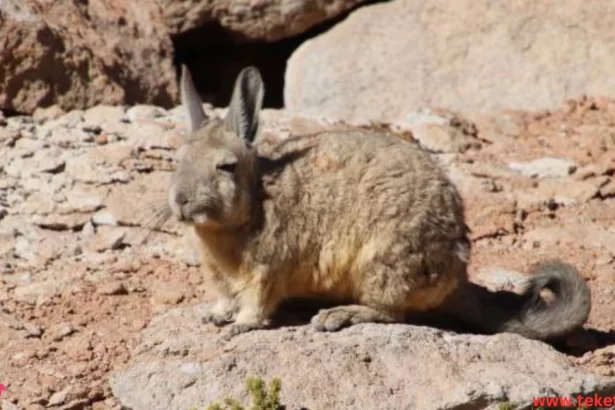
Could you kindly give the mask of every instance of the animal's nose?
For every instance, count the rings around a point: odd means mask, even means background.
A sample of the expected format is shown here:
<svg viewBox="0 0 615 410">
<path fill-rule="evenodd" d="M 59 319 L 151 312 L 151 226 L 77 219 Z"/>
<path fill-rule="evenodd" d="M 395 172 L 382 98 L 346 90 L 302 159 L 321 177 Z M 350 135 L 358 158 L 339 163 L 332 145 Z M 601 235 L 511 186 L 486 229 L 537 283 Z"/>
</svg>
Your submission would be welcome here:
<svg viewBox="0 0 615 410">
<path fill-rule="evenodd" d="M 177 193 L 175 196 L 175 201 L 177 205 L 182 206 L 188 203 L 188 199 L 186 195 L 182 193 Z"/>
</svg>

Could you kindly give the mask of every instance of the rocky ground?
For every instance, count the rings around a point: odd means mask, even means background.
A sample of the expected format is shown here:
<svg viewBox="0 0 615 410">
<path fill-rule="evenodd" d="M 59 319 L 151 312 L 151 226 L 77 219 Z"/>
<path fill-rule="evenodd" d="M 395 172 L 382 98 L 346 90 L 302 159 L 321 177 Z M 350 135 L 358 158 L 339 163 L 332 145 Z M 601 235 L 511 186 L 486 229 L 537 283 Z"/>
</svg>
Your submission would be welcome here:
<svg viewBox="0 0 615 410">
<path fill-rule="evenodd" d="M 168 360 L 184 356 L 200 366 L 212 361 L 217 332 L 207 326 L 197 327 L 185 317 L 195 316 L 202 303 L 214 297 L 199 269 L 199 262 L 189 240 L 172 221 L 159 228 L 157 211 L 165 199 L 166 180 L 172 167 L 173 150 L 184 131 L 182 110 L 145 106 L 98 106 L 84 111 L 63 112 L 57 108 L 39 109 L 31 116 L 0 118 L 0 329 L 0 382 L 8 386 L 2 400 L 2 409 L 102 409 L 126 407 L 147 408 L 157 396 L 148 387 L 147 374 L 174 378 Z M 390 128 L 402 137 L 416 139 L 442 161 L 465 197 L 474 246 L 471 274 L 475 280 L 499 288 L 510 287 L 535 261 L 560 256 L 577 265 L 592 288 L 593 305 L 586 332 L 579 336 L 583 349 L 560 354 L 544 344 L 507 336 L 455 339 L 452 334 L 402 325 L 363 326 L 337 335 L 306 336 L 306 328 L 249 333 L 227 348 L 215 368 L 221 384 L 214 393 L 235 388 L 223 377 L 250 354 L 270 361 L 262 346 L 277 340 L 276 366 L 288 367 L 295 349 L 320 343 L 318 363 L 339 363 L 327 369 L 328 376 L 340 380 L 349 370 L 359 375 L 347 387 L 356 389 L 356 397 L 335 408 L 369 405 L 369 397 L 378 397 L 377 388 L 363 389 L 360 384 L 371 380 L 366 366 L 358 368 L 356 363 L 379 362 L 345 350 L 345 355 L 327 357 L 331 343 L 344 339 L 348 346 L 388 346 L 387 355 L 411 354 L 432 361 L 417 346 L 435 346 L 443 366 L 453 361 L 475 375 L 488 368 L 494 386 L 525 386 L 516 379 L 500 378 L 503 369 L 488 367 L 475 343 L 493 353 L 493 362 L 515 363 L 519 371 L 529 374 L 543 367 L 565 375 L 543 374 L 528 382 L 528 390 L 578 388 L 607 392 L 615 389 L 615 227 L 615 101 L 604 98 L 572 100 L 552 112 L 511 112 L 461 117 L 450 113 L 421 111 L 407 116 L 403 123 L 362 125 Z M 344 126 L 330 121 L 294 117 L 282 111 L 265 111 L 263 138 Z M 495 392 L 481 385 L 478 392 L 444 396 L 439 406 L 484 403 L 509 397 L 521 400 L 524 393 L 503 388 Z M 387 386 L 387 374 L 395 370 L 397 386 L 431 386 L 420 377 L 421 364 L 406 374 L 390 360 L 374 386 Z M 180 409 L 208 404 L 191 402 L 180 393 L 203 382 L 189 379 L 182 385 L 167 382 L 160 398 Z M 300 398 L 291 390 L 304 375 L 287 372 L 288 397 Z M 266 366 L 253 363 L 244 371 L 263 372 Z M 451 369 L 461 384 L 471 382 Z M 433 402 L 423 396 L 420 409 Z M 259 345 L 251 353 L 244 345 Z"/>
</svg>

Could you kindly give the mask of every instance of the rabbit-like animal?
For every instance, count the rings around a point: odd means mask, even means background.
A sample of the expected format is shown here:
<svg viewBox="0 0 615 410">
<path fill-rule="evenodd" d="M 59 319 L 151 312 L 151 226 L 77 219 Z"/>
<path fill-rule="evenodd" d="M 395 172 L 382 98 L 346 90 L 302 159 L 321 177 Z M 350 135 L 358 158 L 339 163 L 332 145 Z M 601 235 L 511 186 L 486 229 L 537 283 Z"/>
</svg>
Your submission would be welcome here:
<svg viewBox="0 0 615 410">
<path fill-rule="evenodd" d="M 248 66 L 238 76 L 226 118 L 206 118 L 187 67 L 182 67 L 181 98 L 189 118 L 190 132 L 177 153 L 177 163 L 168 192 L 168 204 L 176 218 L 196 230 L 204 261 L 221 295 L 203 321 L 229 325 L 229 336 L 267 326 L 280 303 L 287 298 L 314 298 L 334 302 L 334 307 L 320 310 L 311 320 L 317 330 L 335 331 L 349 325 L 367 322 L 400 322 L 412 314 L 434 313 L 454 318 L 483 333 L 514 332 L 530 338 L 545 340 L 561 337 L 584 324 L 590 311 L 590 290 L 573 266 L 560 262 L 547 262 L 539 265 L 524 294 L 493 294 L 468 281 L 467 269 L 471 248 L 464 216 L 464 205 L 456 188 L 430 156 L 417 145 L 387 133 L 363 130 L 329 132 L 293 137 L 277 143 L 255 143 L 265 86 L 257 69 Z M 543 288 L 549 288 L 556 298 L 548 302 L 539 296 Z"/>
</svg>

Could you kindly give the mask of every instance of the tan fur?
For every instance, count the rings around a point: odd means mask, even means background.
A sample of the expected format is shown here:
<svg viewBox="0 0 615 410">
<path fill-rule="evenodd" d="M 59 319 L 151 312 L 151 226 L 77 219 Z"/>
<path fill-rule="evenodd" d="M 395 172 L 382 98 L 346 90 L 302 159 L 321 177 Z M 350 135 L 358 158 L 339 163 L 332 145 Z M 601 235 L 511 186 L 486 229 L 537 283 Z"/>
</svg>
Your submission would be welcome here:
<svg viewBox="0 0 615 410">
<path fill-rule="evenodd" d="M 238 78 L 227 117 L 205 119 L 188 72 L 183 68 L 182 93 L 192 132 L 178 153 L 177 168 L 169 188 L 169 206 L 178 218 L 194 228 L 200 240 L 204 261 L 222 295 L 205 319 L 220 324 L 232 322 L 232 334 L 266 326 L 281 302 L 288 298 L 317 298 L 340 302 L 337 307 L 321 311 L 311 320 L 318 330 L 336 330 L 354 323 L 402 321 L 408 313 L 441 310 L 461 316 L 470 315 L 469 323 L 493 321 L 489 315 L 483 319 L 473 295 L 466 294 L 468 279 L 466 270 L 471 248 L 464 216 L 464 206 L 458 191 L 428 154 L 412 143 L 386 133 L 363 130 L 324 133 L 294 137 L 279 143 L 250 144 L 256 133 L 264 89 L 258 71 L 252 68 L 245 69 Z M 480 323 L 485 331 L 507 331 L 505 319 L 502 324 Z M 517 327 L 512 330 L 530 337 L 543 338 Z M 581 325 L 582 313 L 564 330 Z M 464 312 L 457 312 L 460 294 Z M 561 329 L 547 333 L 549 337 L 561 333 Z"/>
</svg>

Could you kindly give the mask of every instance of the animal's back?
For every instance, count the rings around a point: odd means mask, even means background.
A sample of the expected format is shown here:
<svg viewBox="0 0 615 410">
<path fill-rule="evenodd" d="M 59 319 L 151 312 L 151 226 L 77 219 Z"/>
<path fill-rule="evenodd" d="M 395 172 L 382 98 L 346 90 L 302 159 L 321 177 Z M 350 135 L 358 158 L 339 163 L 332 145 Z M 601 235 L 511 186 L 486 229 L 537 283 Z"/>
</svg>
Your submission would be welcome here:
<svg viewBox="0 0 615 410">
<path fill-rule="evenodd" d="M 285 248 L 265 257 L 279 259 L 287 286 L 285 290 L 300 296 L 319 294 L 360 300 L 368 287 L 385 290 L 396 283 L 405 288 L 414 281 L 417 287 L 425 287 L 430 280 L 437 286 L 443 285 L 447 293 L 459 273 L 444 269 L 434 271 L 436 258 L 448 264 L 447 259 L 455 255 L 455 246 L 466 241 L 462 202 L 455 188 L 428 154 L 414 144 L 387 133 L 358 130 L 342 132 L 329 132 L 311 136 L 297 137 L 262 150 L 270 165 L 264 168 L 265 214 L 267 231 L 263 232 L 264 240 L 282 236 Z M 417 302 L 423 308 L 428 308 L 431 303 Z M 451 281 L 443 280 L 440 275 L 449 274 Z M 379 269 L 378 264 L 389 265 L 390 269 Z M 391 305 L 400 300 L 390 300 Z"/>
</svg>

